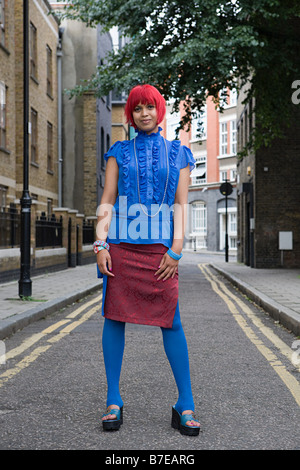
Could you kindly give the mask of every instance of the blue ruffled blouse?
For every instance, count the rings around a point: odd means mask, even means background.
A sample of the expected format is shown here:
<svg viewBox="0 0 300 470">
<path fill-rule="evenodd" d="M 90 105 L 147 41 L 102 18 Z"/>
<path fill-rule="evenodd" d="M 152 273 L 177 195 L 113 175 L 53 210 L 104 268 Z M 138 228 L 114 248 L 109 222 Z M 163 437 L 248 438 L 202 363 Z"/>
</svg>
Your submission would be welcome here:
<svg viewBox="0 0 300 470">
<path fill-rule="evenodd" d="M 164 139 L 160 134 L 163 129 L 159 128 L 158 132 L 149 135 L 143 131 L 139 131 L 136 137 L 135 152 L 134 151 L 134 140 L 117 141 L 104 156 L 106 162 L 110 157 L 115 157 L 119 168 L 118 195 L 113 210 L 113 214 L 107 238 L 108 243 L 118 243 L 122 242 L 144 244 L 161 243 L 170 248 L 173 242 L 173 207 L 175 199 L 175 195 L 179 179 L 180 169 L 185 168 L 188 164 L 191 172 L 195 165 L 195 160 L 189 148 L 182 145 L 179 140 L 169 141 Z M 165 140 L 167 148 L 169 167 L 169 176 L 167 168 Z M 159 212 L 158 211 L 162 202 L 163 204 Z M 166 188 L 167 175 L 168 183 Z M 137 157 L 138 169 L 136 164 Z"/>
</svg>

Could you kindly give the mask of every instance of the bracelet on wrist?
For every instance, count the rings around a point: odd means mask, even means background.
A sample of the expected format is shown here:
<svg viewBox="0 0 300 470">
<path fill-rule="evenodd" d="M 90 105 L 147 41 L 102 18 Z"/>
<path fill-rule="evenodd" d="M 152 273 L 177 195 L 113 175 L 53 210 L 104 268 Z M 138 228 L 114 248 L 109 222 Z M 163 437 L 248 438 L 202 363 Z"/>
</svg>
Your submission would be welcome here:
<svg viewBox="0 0 300 470">
<path fill-rule="evenodd" d="M 107 249 L 109 252 L 109 244 L 106 242 L 100 240 L 96 240 L 93 244 L 93 249 L 96 254 L 103 249 Z"/>
<path fill-rule="evenodd" d="M 170 249 L 168 249 L 167 254 L 172 258 L 176 260 L 180 260 L 183 255 L 181 254 L 183 253 L 179 254 L 176 253 Z"/>
</svg>

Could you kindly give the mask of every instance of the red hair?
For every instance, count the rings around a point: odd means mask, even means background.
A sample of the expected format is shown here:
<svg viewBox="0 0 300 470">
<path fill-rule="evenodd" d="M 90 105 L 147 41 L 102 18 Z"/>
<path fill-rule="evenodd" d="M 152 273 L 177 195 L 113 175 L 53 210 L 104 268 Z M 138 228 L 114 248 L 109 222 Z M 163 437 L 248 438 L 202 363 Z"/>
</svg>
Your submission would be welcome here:
<svg viewBox="0 0 300 470">
<path fill-rule="evenodd" d="M 154 86 L 147 84 L 134 86 L 129 94 L 124 110 L 127 122 L 131 124 L 136 129 L 132 114 L 134 109 L 139 103 L 146 104 L 151 104 L 155 105 L 157 112 L 157 118 L 158 116 L 157 125 L 163 121 L 166 111 L 166 105 L 165 100 L 158 90 Z"/>
</svg>

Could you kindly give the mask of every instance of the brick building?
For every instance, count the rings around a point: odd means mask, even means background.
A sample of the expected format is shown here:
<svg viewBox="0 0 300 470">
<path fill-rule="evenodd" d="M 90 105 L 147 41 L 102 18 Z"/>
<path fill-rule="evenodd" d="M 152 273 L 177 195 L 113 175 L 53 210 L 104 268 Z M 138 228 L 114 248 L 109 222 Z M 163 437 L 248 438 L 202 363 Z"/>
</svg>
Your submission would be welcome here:
<svg viewBox="0 0 300 470">
<path fill-rule="evenodd" d="M 0 3 L 0 114 L 0 202 L 1 212 L 8 207 L 11 203 L 15 203 L 16 195 L 16 130 L 16 76 L 15 69 L 16 65 L 15 46 L 15 22 L 14 18 L 15 12 L 15 8 L 14 1 L 7 1 L 1 0 Z"/>
<path fill-rule="evenodd" d="M 20 224 L 18 216 L 23 188 L 23 109 L 24 95 L 23 44 L 24 40 L 23 27 L 23 0 L 0 0 L 1 31 L 0 42 L 0 97 L 1 121 L 0 165 L 1 221 L 0 278 L 18 273 L 20 260 L 19 233 Z M 31 0 L 29 4 L 29 109 L 29 190 L 32 200 L 32 237 L 35 238 L 35 217 L 44 213 L 49 216 L 58 202 L 57 139 L 58 116 L 57 111 L 57 80 L 56 53 L 59 28 L 57 19 L 49 13 L 51 8 L 47 0 Z M 32 262 L 35 266 L 35 243 L 32 243 Z M 14 231 L 8 229 L 14 225 Z"/>
<path fill-rule="evenodd" d="M 58 24 L 55 17 L 48 16 L 49 8 L 48 3 L 42 0 L 33 0 L 30 4 L 30 67 L 29 90 L 30 101 L 29 118 L 31 125 L 31 132 L 29 140 L 30 166 L 29 186 L 31 195 L 39 210 L 51 213 L 52 207 L 57 204 L 57 140 L 57 93 L 56 52 L 58 33 Z M 3 209 L 11 203 L 18 203 L 22 194 L 23 176 L 23 2 L 19 0 L 1 0 L 1 17 L 3 21 L 1 28 L 0 57 L 1 118 L 0 170 L 1 199 Z"/>
<path fill-rule="evenodd" d="M 219 188 L 223 181 L 227 179 L 233 187 L 233 192 L 228 198 L 228 226 L 229 252 L 236 253 L 237 246 L 237 232 L 236 183 L 236 92 L 227 92 L 226 102 L 222 113 L 215 109 L 215 105 L 210 97 L 207 100 L 205 108 L 192 120 L 190 132 L 180 131 L 179 136 L 182 143 L 190 148 L 196 161 L 196 166 L 191 175 L 191 184 L 189 190 L 189 210 L 186 234 L 185 247 L 196 250 L 221 251 L 225 250 L 225 233 L 226 229 L 225 212 L 225 199 L 220 192 Z M 175 133 L 183 108 L 177 113 L 172 113 L 172 104 L 168 104 L 166 118 L 162 126 L 167 139 L 172 140 L 176 137 Z"/>
<path fill-rule="evenodd" d="M 284 267 L 289 268 L 300 267 L 300 230 L 299 226 L 300 214 L 300 109 L 299 105 L 293 107 L 294 117 L 292 126 L 286 130 L 286 138 L 275 140 L 270 148 L 262 148 L 238 161 L 237 170 L 238 219 L 238 260 L 254 268 L 271 268 Z M 238 139 L 240 150 L 248 140 L 249 133 L 255 122 L 252 111 L 255 103 L 251 102 L 246 106 L 242 105 L 244 97 L 244 90 L 239 94 L 237 111 L 238 115 Z"/>
</svg>

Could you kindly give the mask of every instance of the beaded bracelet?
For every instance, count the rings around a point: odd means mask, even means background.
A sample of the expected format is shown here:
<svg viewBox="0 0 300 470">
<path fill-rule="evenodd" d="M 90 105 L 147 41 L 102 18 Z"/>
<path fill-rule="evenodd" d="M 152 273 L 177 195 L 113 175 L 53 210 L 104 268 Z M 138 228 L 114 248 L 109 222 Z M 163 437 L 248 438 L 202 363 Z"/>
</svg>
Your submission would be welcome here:
<svg viewBox="0 0 300 470">
<path fill-rule="evenodd" d="M 96 254 L 100 252 L 100 251 L 105 249 L 105 247 L 103 246 L 97 246 L 95 247 L 94 248 L 94 253 Z"/>
<path fill-rule="evenodd" d="M 179 255 L 171 250 L 172 249 L 168 249 L 167 254 L 171 257 L 176 260 L 180 260 L 183 255 L 182 254 L 182 253 Z"/>
<path fill-rule="evenodd" d="M 109 252 L 109 244 L 106 242 L 100 240 L 96 240 L 93 245 L 94 252 L 97 254 L 100 250 L 105 249 L 107 249 Z"/>
</svg>

